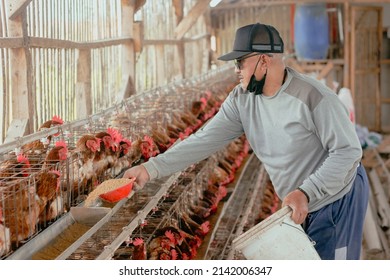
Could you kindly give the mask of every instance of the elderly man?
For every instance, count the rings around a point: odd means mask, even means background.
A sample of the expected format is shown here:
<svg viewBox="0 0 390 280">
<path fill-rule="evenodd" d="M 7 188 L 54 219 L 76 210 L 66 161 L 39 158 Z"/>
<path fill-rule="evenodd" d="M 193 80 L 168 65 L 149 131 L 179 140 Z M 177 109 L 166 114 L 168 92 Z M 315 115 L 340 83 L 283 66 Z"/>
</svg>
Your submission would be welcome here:
<svg viewBox="0 0 390 280">
<path fill-rule="evenodd" d="M 235 71 L 241 82 L 235 87 L 223 103 L 220 110 L 206 126 L 168 151 L 139 166 L 133 167 L 125 172 L 124 177 L 135 177 L 139 185 L 143 186 L 147 181 L 177 172 L 221 149 L 234 139 L 245 134 L 254 152 L 263 163 L 283 204 L 292 207 L 292 218 L 295 223 L 301 224 L 308 235 L 316 243 L 315 248 L 322 259 L 359 259 L 362 242 L 362 230 L 368 202 L 369 190 L 368 180 L 364 168 L 361 164 L 362 149 L 354 127 L 350 120 L 346 109 L 334 92 L 316 80 L 299 73 L 285 65 L 283 59 L 284 45 L 278 31 L 270 25 L 256 23 L 239 28 L 236 33 L 233 51 L 220 57 L 224 61 L 234 60 L 236 66 Z"/>
</svg>

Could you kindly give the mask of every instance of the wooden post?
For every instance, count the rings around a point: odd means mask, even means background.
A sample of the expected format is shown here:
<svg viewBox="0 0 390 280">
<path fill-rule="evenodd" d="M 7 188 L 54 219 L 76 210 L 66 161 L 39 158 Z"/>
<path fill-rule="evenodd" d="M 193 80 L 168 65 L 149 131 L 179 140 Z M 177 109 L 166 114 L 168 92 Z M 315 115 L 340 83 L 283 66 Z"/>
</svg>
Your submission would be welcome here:
<svg viewBox="0 0 390 280">
<path fill-rule="evenodd" d="M 178 58 L 180 73 L 182 78 L 186 78 L 185 71 L 185 49 L 184 42 L 181 40 L 177 45 Z M 172 0 L 172 4 L 173 4 L 175 10 L 176 20 L 176 28 L 182 20 L 184 15 L 183 12 L 183 0 Z"/>
<path fill-rule="evenodd" d="M 165 66 L 166 68 L 164 57 L 165 57 L 164 52 L 164 45 L 162 44 L 158 44 L 156 47 L 156 56 L 155 58 L 156 62 L 156 66 L 157 70 L 155 74 L 156 74 L 157 85 L 160 86 L 164 85 L 166 83 L 166 79 Z"/>
<path fill-rule="evenodd" d="M 77 82 L 76 86 L 77 108 L 76 113 L 77 115 L 77 119 L 85 118 L 92 114 L 92 107 L 91 84 L 91 52 L 88 48 L 84 50 L 80 50 L 79 57 L 77 65 Z"/>
<path fill-rule="evenodd" d="M 344 6 L 344 20 L 343 24 L 344 28 L 344 58 L 343 79 L 343 87 L 350 88 L 350 74 L 351 76 L 350 67 L 350 61 L 351 63 L 350 56 L 350 33 L 351 35 L 350 28 L 351 24 L 350 23 L 350 14 L 349 3 L 345 1 Z"/>
<path fill-rule="evenodd" d="M 10 37 L 23 37 L 25 43 L 23 47 L 10 49 L 10 63 L 12 91 L 12 120 L 17 119 L 26 124 L 28 128 L 24 127 L 17 133 L 13 132 L 14 136 L 22 136 L 33 132 L 33 122 L 25 122 L 31 119 L 32 121 L 35 112 L 33 98 L 28 90 L 31 89 L 31 76 L 30 79 L 30 88 L 29 85 L 28 73 L 31 73 L 31 69 L 27 68 L 31 66 L 31 61 L 26 61 L 31 57 L 28 48 L 28 41 L 27 34 L 22 30 L 27 28 L 22 26 L 26 24 L 25 20 L 26 12 L 22 12 L 13 19 L 9 21 L 8 29 Z M 11 6 L 9 6 L 9 11 L 12 12 Z"/>
<path fill-rule="evenodd" d="M 122 84 L 126 89 L 130 85 L 135 85 L 135 57 L 134 42 L 129 40 L 129 42 L 122 45 L 122 57 L 124 62 L 122 69 Z M 142 1 L 126 0 L 121 0 L 122 22 L 122 36 L 127 37 L 133 38 L 133 32 L 134 24 L 133 20 L 134 16 L 134 11 L 136 4 L 142 6 Z M 131 90 L 124 90 L 119 93 L 117 97 L 117 101 L 120 101 L 130 96 L 126 94 L 135 93 L 135 88 Z"/>
</svg>

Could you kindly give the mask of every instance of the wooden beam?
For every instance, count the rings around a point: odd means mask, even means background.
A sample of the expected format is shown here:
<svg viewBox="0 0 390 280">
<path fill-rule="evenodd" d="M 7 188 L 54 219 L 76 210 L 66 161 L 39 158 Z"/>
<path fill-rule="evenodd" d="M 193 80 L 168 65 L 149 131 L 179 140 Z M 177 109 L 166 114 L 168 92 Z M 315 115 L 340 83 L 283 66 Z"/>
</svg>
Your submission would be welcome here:
<svg viewBox="0 0 390 280">
<path fill-rule="evenodd" d="M 28 74 L 27 76 L 28 61 L 27 60 L 28 56 L 26 52 L 27 48 L 23 46 L 18 48 L 14 48 L 10 49 L 10 67 L 12 90 L 12 115 L 11 119 L 29 119 L 34 116 L 30 115 L 31 110 L 34 111 L 33 104 L 30 104 L 30 95 L 28 85 Z M 26 41 L 23 37 L 25 35 L 23 32 L 23 19 L 26 15 L 24 9 L 22 14 L 17 16 L 14 20 L 9 20 L 8 31 L 10 37 L 21 37 Z M 26 133 L 30 133 L 32 122 L 29 123 L 30 128 Z"/>
<path fill-rule="evenodd" d="M 27 6 L 32 0 L 11 0 L 13 1 L 8 1 L 8 5 L 9 15 L 10 13 L 9 19 L 12 20 L 16 19 L 25 9 Z"/>
<path fill-rule="evenodd" d="M 28 130 L 28 119 L 13 119 L 7 131 L 6 138 L 5 137 L 4 143 L 8 143 L 14 141 L 18 138 L 23 136 L 27 134 Z"/>
<path fill-rule="evenodd" d="M 185 47 L 184 43 L 181 39 L 180 42 L 177 46 L 178 59 L 177 62 L 179 64 L 179 68 L 180 72 L 182 78 L 185 78 L 185 67 L 186 63 L 185 54 Z M 176 27 L 178 26 L 183 19 L 184 15 L 184 5 L 183 0 L 172 0 L 172 4 L 174 8 L 176 17 Z"/>
<path fill-rule="evenodd" d="M 144 33 L 144 26 L 142 21 L 136 21 L 138 22 L 134 22 L 134 29 L 133 33 L 134 39 L 133 38 L 134 46 L 134 51 L 138 53 L 140 53 L 141 52 L 143 47 Z"/>
<path fill-rule="evenodd" d="M 13 38 L 0 38 L 0 47 L 3 48 L 20 48 L 23 46 L 24 42 L 23 38 L 21 37 L 15 37 Z"/>
<path fill-rule="evenodd" d="M 71 49 L 81 49 L 79 50 L 88 49 L 95 49 L 124 44 L 134 41 L 132 37 L 123 37 L 110 39 L 100 40 L 89 42 L 78 42 L 66 40 L 55 39 L 45 38 L 29 37 L 29 47 L 46 48 Z"/>
<path fill-rule="evenodd" d="M 224 10 L 232 9 L 249 8 L 264 6 L 287 5 L 305 3 L 318 3 L 318 0 L 270 0 L 246 1 L 242 0 L 237 2 L 229 4 L 229 3 L 224 4 L 223 2 L 217 6 L 211 9 L 212 12 L 216 12 Z M 358 3 L 363 4 L 372 4 L 374 1 L 366 0 L 327 0 L 326 3 L 337 3 L 341 4 L 345 3 L 356 4 Z M 390 3 L 390 0 L 383 0 L 385 1 L 380 1 L 380 3 Z"/>
<path fill-rule="evenodd" d="M 209 8 L 209 4 L 211 0 L 198 0 L 198 1 L 192 8 L 187 15 L 178 25 L 175 29 L 176 38 L 179 39 L 183 38 L 185 34 L 192 26 L 201 15 Z"/>
<path fill-rule="evenodd" d="M 122 85 L 125 89 L 129 83 L 133 85 L 135 84 L 136 75 L 135 66 L 135 45 L 133 40 L 127 42 L 123 44 L 122 49 L 122 57 L 123 61 L 121 86 Z M 137 4 L 143 3 L 141 2 L 143 1 L 123 0 L 121 2 L 121 16 L 122 20 L 121 24 L 123 36 L 133 38 L 135 29 L 134 24 L 134 12 Z M 123 95 L 130 91 L 123 90 L 118 93 L 116 97 L 116 101 L 119 102 L 123 100 L 128 97 Z M 128 80 L 131 79 L 131 81 Z"/>
<path fill-rule="evenodd" d="M 345 62 L 343 70 L 343 87 L 350 88 L 351 84 L 351 73 L 350 69 L 351 65 L 351 51 L 350 47 L 351 41 L 351 33 L 350 26 L 351 28 L 350 19 L 350 7 L 349 3 L 344 3 L 344 15 L 343 22 L 344 44 L 344 60 Z"/>
<path fill-rule="evenodd" d="M 329 61 L 322 69 L 319 74 L 318 73 L 317 79 L 320 80 L 324 78 L 330 73 L 334 66 L 334 63 L 331 61 Z"/>
<path fill-rule="evenodd" d="M 76 86 L 77 110 L 76 108 L 77 119 L 87 118 L 92 113 L 92 99 L 91 92 L 92 94 L 91 85 L 91 50 L 80 50 L 78 59 L 77 64 L 77 81 Z"/>
</svg>

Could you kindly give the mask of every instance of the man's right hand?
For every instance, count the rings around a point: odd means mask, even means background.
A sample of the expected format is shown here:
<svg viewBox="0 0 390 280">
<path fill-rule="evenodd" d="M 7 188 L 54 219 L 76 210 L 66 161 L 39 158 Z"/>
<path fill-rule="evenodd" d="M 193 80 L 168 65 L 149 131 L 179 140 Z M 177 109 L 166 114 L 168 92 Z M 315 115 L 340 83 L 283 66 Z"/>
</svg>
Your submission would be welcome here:
<svg viewBox="0 0 390 280">
<path fill-rule="evenodd" d="M 132 167 L 125 171 L 123 178 L 130 178 L 134 177 L 136 178 L 134 187 L 135 190 L 140 189 L 142 189 L 147 182 L 149 181 L 150 177 L 146 169 L 143 165 L 140 165 Z"/>
</svg>

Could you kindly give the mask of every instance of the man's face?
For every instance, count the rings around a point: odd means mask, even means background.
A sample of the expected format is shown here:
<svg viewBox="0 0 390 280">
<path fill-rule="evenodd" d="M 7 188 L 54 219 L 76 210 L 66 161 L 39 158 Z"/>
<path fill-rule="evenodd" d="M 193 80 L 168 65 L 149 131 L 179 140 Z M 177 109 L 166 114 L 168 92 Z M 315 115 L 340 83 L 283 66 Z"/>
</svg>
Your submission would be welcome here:
<svg viewBox="0 0 390 280">
<path fill-rule="evenodd" d="M 236 66 L 235 69 L 236 74 L 237 74 L 243 89 L 246 89 L 252 76 L 255 69 L 257 63 L 260 58 L 261 53 L 253 53 L 245 56 L 234 61 Z"/>
</svg>

